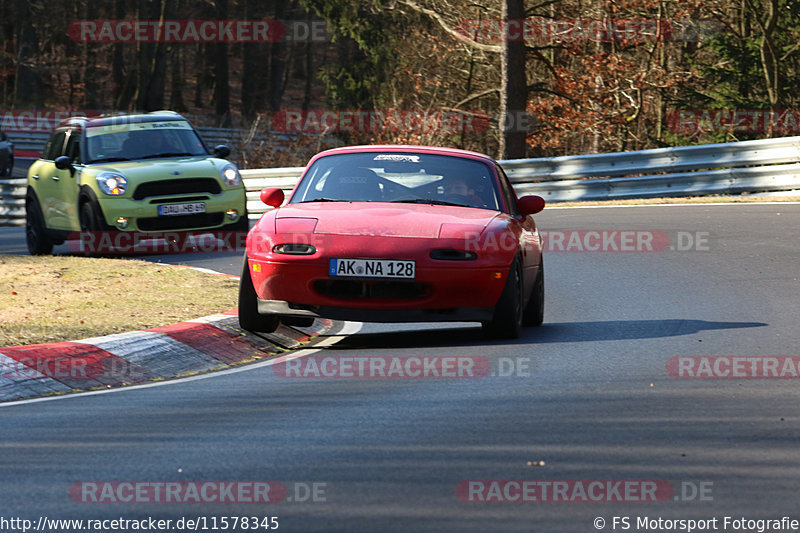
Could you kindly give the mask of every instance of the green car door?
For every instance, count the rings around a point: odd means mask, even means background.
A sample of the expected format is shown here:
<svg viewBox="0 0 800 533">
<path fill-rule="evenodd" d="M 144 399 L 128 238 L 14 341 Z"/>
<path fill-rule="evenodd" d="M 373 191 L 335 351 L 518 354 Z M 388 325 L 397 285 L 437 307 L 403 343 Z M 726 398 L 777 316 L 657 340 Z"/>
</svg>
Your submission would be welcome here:
<svg viewBox="0 0 800 533">
<path fill-rule="evenodd" d="M 74 170 L 57 168 L 55 161 L 56 157 L 75 154 L 79 147 L 79 134 L 71 135 L 69 131 L 57 131 L 53 136 L 46 149 L 42 159 L 35 162 L 29 171 L 29 180 L 37 194 L 45 221 L 45 226 L 50 229 L 65 230 L 79 230 L 77 206 L 75 201 L 79 188 L 80 166 Z"/>
</svg>

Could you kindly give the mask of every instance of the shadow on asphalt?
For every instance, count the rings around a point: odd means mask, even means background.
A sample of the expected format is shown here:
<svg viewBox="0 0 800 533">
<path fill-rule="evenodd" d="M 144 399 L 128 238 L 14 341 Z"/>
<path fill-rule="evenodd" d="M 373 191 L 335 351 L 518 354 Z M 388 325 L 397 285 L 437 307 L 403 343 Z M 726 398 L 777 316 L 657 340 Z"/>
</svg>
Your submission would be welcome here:
<svg viewBox="0 0 800 533">
<path fill-rule="evenodd" d="M 758 322 L 726 322 L 684 319 L 667 319 L 663 320 L 624 320 L 558 323 L 545 324 L 539 328 L 525 331 L 524 338 L 527 342 L 534 343 L 577 342 L 617 340 L 629 340 L 650 339 L 688 335 L 711 330 L 763 327 L 769 324 Z"/>
<path fill-rule="evenodd" d="M 409 330 L 375 333 L 357 333 L 350 336 L 325 350 L 354 349 L 401 348 L 496 345 L 509 344 L 532 344 L 651 339 L 695 334 L 702 331 L 762 327 L 769 324 L 758 322 L 724 322 L 684 319 L 667 319 L 663 320 L 624 320 L 580 322 L 546 323 L 539 327 L 525 328 L 520 339 L 510 340 L 486 339 L 480 327 L 426 330 Z"/>
</svg>

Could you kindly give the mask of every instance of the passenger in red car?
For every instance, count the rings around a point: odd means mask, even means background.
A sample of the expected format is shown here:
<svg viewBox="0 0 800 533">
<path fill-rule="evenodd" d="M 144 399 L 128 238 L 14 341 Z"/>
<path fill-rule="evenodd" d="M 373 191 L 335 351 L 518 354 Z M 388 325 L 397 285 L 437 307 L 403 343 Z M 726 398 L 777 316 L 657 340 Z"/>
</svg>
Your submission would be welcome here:
<svg viewBox="0 0 800 533">
<path fill-rule="evenodd" d="M 485 202 L 476 192 L 467 179 L 460 177 L 452 177 L 444 179 L 444 190 L 445 198 L 450 201 L 472 207 L 485 207 Z"/>
</svg>

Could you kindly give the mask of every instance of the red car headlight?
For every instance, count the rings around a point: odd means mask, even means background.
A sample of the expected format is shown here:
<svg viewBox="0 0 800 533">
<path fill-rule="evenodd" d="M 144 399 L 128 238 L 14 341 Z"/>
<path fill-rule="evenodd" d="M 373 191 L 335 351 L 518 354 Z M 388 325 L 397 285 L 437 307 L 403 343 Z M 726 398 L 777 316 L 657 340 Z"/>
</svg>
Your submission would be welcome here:
<svg viewBox="0 0 800 533">
<path fill-rule="evenodd" d="M 459 261 L 468 261 L 477 259 L 477 253 L 470 251 L 451 249 L 434 249 L 429 254 L 431 258 L 436 260 Z"/>
</svg>

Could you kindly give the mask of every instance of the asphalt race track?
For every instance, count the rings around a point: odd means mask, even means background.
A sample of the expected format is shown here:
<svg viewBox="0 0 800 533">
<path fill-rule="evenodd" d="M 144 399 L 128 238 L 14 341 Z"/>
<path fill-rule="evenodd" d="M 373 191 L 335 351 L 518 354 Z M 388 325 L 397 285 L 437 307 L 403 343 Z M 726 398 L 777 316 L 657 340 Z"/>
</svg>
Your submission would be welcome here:
<svg viewBox="0 0 800 533">
<path fill-rule="evenodd" d="M 211 530 L 212 519 L 226 517 L 278 517 L 281 531 L 456 531 L 586 532 L 623 530 L 626 516 L 631 531 L 645 531 L 636 520 L 717 520 L 715 530 L 725 531 L 723 519 L 800 519 L 797 481 L 800 477 L 800 393 L 786 361 L 797 371 L 800 304 L 800 204 L 619 207 L 592 209 L 547 209 L 535 218 L 567 251 L 547 251 L 545 261 L 547 293 L 545 323 L 512 342 L 486 341 L 476 325 L 362 325 L 356 333 L 291 363 L 301 377 L 292 377 L 288 364 L 267 366 L 153 387 L 0 407 L 0 499 L 3 517 L 63 519 L 199 519 Z M 412 358 L 470 363 L 479 375 L 456 372 L 456 377 L 371 377 L 359 371 L 351 377 L 321 377 L 320 368 L 344 368 L 343 358 L 404 364 Z M 151 257 L 239 274 L 241 257 L 236 253 Z M 217 502 L 221 485 L 236 481 L 245 488 L 269 486 L 268 497 L 249 504 L 250 491 Z M 25 253 L 21 228 L 0 229 L 1 253 Z M 778 360 L 781 377 L 743 377 L 761 361 L 758 355 Z M 153 491 L 154 483 L 173 483 L 181 489 L 174 502 Z M 209 482 L 212 492 L 192 501 L 188 490 Z M 698 372 L 711 369 L 700 379 L 678 378 L 678 369 Z"/>
</svg>

